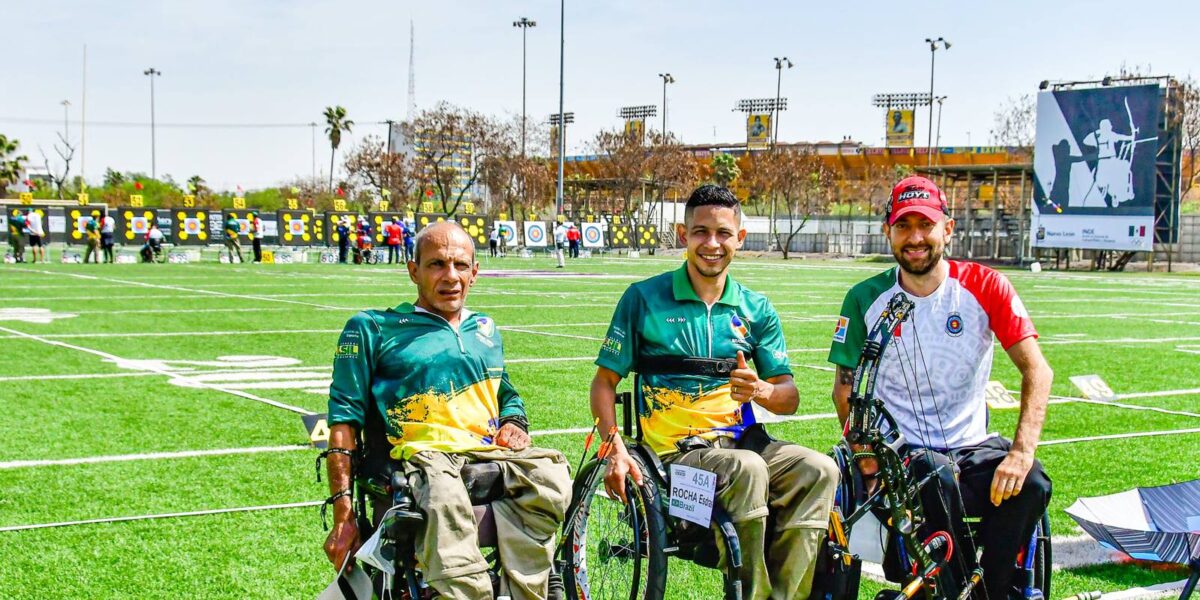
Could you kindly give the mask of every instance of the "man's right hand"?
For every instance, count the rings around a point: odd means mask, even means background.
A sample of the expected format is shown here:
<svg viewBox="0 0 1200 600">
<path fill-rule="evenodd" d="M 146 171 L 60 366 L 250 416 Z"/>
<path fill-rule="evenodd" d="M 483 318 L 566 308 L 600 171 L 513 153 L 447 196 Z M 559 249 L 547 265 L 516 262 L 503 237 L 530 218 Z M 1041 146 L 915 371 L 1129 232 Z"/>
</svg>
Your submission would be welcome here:
<svg viewBox="0 0 1200 600">
<path fill-rule="evenodd" d="M 355 519 L 352 517 L 344 520 L 336 520 L 326 539 L 324 546 L 325 553 L 336 569 L 340 569 L 345 562 L 348 555 L 352 555 L 362 545 Z M 353 569 L 353 559 L 347 567 L 347 572 Z"/>
<path fill-rule="evenodd" d="M 605 487 L 610 496 L 619 498 L 623 503 L 629 503 L 626 494 L 626 480 L 627 476 L 632 478 L 635 484 L 640 488 L 643 484 L 643 473 L 625 448 L 618 448 L 610 457 L 604 479 Z"/>
</svg>

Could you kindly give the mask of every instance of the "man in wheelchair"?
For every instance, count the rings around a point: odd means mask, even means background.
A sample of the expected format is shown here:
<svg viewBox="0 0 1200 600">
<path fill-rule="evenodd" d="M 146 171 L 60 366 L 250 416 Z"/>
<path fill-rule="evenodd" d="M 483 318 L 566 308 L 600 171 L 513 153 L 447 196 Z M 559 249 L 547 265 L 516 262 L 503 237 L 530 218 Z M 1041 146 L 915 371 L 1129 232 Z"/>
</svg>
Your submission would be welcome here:
<svg viewBox="0 0 1200 600">
<path fill-rule="evenodd" d="M 375 411 L 384 419 L 391 455 L 407 478 L 417 512 L 423 513 L 423 530 L 415 534 L 415 554 L 424 582 L 445 598 L 477 600 L 494 596 L 487 564 L 477 543 L 477 525 L 463 475 L 465 465 L 486 463 L 497 465 L 504 489 L 503 497 L 492 502 L 501 572 L 501 589 L 514 599 L 545 599 L 557 533 L 569 502 L 570 481 L 565 459 L 558 451 L 531 447 L 523 401 L 505 372 L 500 331 L 489 317 L 465 309 L 464 303 L 478 271 L 472 238 L 456 223 L 441 223 L 425 228 L 418 237 L 413 262 L 408 263 L 410 277 L 417 287 L 418 301 L 391 309 L 362 311 L 348 321 L 338 341 L 329 401 L 330 447 L 327 464 L 335 522 L 323 548 L 337 569 L 362 543 L 350 491 L 359 433 L 372 426 L 367 416 Z"/>
<path fill-rule="evenodd" d="M 163 236 L 156 223 L 152 223 L 149 230 L 145 235 L 145 241 L 140 253 L 143 263 L 158 262 L 163 262 L 164 259 Z"/>
<path fill-rule="evenodd" d="M 921 536 L 945 530 L 954 536 L 955 551 L 947 565 L 951 587 L 964 581 L 976 567 L 976 541 L 981 547 L 982 586 L 975 587 L 976 597 L 1004 600 L 1024 585 L 1014 580 L 1016 556 L 1028 543 L 1047 506 L 1052 483 L 1034 456 L 1042 428 L 1053 374 L 1037 344 L 1037 331 L 1012 285 L 1002 274 L 978 264 L 942 258 L 955 226 L 942 193 L 931 180 L 909 176 L 894 187 L 882 227 L 899 265 L 857 284 L 845 296 L 828 359 L 838 367 L 832 395 L 843 425 L 850 412 L 849 400 L 868 331 L 898 291 L 907 294 L 916 307 L 894 333 L 878 363 L 873 395 L 882 400 L 907 442 L 908 465 L 916 482 L 936 472 L 920 493 L 926 519 Z M 1022 375 L 1020 415 L 1013 441 L 989 433 L 985 389 L 990 377 L 994 342 L 998 340 Z M 857 465 L 869 488 L 877 466 L 868 458 Z M 971 537 L 962 520 L 966 516 L 982 518 Z M 957 589 L 941 589 L 943 597 L 957 597 Z"/>
<path fill-rule="evenodd" d="M 751 402 L 777 414 L 794 414 L 799 401 L 778 316 L 767 298 L 731 279 L 727 269 L 745 237 L 738 199 L 726 188 L 707 184 L 695 190 L 686 203 L 685 222 L 676 233 L 687 248 L 687 262 L 678 269 L 631 285 L 620 299 L 596 361 L 598 368 L 591 387 L 591 406 L 601 432 L 609 432 L 615 423 L 614 399 L 617 384 L 632 371 L 637 373 L 634 384 L 641 440 L 665 464 L 681 464 L 717 473 L 716 501 L 733 523 L 741 549 L 741 568 L 734 574 L 746 599 L 808 598 L 820 541 L 825 533 L 837 482 L 837 467 L 826 454 L 772 439 L 755 423 Z M 648 480 L 618 435 L 603 480 L 608 493 L 626 502 L 627 476 L 640 487 Z M 722 565 L 728 567 L 729 556 L 722 556 Z"/>
</svg>

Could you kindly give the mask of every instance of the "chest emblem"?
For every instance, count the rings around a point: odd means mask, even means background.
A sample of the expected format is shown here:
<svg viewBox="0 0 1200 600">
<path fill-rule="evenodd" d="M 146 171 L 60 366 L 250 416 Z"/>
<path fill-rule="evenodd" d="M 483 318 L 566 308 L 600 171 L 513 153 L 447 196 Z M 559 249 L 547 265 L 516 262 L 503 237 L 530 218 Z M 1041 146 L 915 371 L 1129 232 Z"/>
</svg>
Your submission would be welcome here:
<svg viewBox="0 0 1200 600">
<path fill-rule="evenodd" d="M 745 340 L 749 332 L 745 321 L 734 313 L 731 317 L 731 331 L 735 338 L 739 340 Z"/>
<path fill-rule="evenodd" d="M 495 331 L 495 324 L 490 318 L 484 317 L 478 318 L 478 332 L 486 337 L 492 337 Z"/>
<path fill-rule="evenodd" d="M 834 342 L 844 343 L 846 340 L 849 322 L 848 318 L 844 316 L 839 316 L 837 320 L 833 337 Z"/>
<path fill-rule="evenodd" d="M 957 337 L 962 334 L 964 327 L 963 321 L 961 316 L 958 312 L 953 312 L 948 315 L 945 327 L 948 334 L 953 337 Z"/>
</svg>

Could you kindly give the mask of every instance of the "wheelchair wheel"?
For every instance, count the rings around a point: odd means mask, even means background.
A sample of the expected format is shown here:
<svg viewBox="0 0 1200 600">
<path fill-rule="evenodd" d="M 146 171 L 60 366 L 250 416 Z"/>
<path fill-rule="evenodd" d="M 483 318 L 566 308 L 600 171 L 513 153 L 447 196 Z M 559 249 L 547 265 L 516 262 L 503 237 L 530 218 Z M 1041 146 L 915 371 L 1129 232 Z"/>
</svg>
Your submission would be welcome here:
<svg viewBox="0 0 1200 600">
<path fill-rule="evenodd" d="M 593 481 L 588 482 L 598 465 L 590 462 L 577 476 L 572 505 L 567 514 L 573 515 L 564 539 L 566 566 L 564 577 L 569 596 L 573 600 L 659 600 L 664 597 L 667 576 L 666 527 L 658 489 L 651 479 L 650 471 L 635 454 L 634 459 L 645 476 L 646 484 L 639 489 L 630 481 L 627 488 L 630 503 L 626 505 L 608 495 L 604 488 L 603 473 L 597 473 Z"/>
<path fill-rule="evenodd" d="M 1051 599 L 1052 552 L 1051 545 L 1050 523 L 1048 514 L 1044 514 L 1034 534 L 1035 538 L 1034 554 L 1032 563 L 1029 568 L 1031 572 L 1033 587 L 1041 592 L 1042 598 Z"/>
</svg>

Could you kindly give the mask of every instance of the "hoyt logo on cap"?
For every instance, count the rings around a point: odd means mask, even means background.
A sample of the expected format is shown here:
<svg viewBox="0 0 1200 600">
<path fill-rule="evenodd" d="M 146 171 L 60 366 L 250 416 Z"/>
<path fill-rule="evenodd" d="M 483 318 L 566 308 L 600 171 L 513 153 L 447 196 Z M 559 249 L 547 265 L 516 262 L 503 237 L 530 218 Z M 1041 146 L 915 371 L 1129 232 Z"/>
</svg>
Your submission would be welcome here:
<svg viewBox="0 0 1200 600">
<path fill-rule="evenodd" d="M 896 220 L 907 214 L 916 213 L 936 222 L 944 216 L 949 216 L 949 211 L 944 194 L 930 179 L 920 176 L 910 176 L 900 181 L 893 189 L 885 213 L 886 221 L 889 225 L 894 224 Z"/>
</svg>

